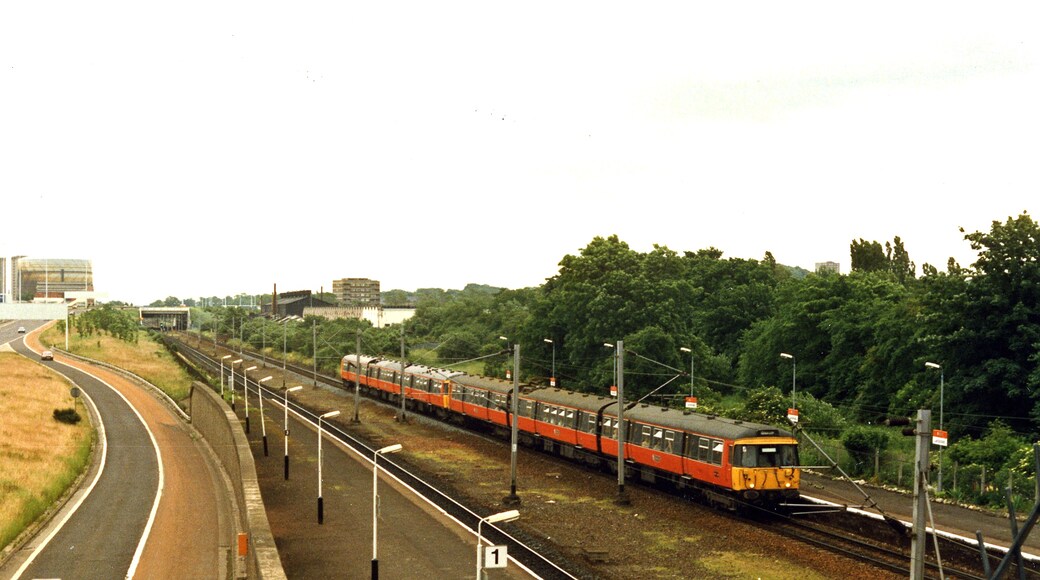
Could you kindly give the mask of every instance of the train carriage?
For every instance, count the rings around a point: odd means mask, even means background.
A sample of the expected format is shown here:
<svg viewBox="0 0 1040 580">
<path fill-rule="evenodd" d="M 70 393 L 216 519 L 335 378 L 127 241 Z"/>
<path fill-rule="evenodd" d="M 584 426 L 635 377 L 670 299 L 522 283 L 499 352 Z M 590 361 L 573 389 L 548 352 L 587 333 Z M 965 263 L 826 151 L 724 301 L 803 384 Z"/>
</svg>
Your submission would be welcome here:
<svg viewBox="0 0 1040 580">
<path fill-rule="evenodd" d="M 464 374 L 459 374 L 451 379 L 451 409 L 465 416 L 503 426 L 509 426 L 509 399 L 513 388 L 512 383 L 500 379 Z"/>
<path fill-rule="evenodd" d="M 797 498 L 800 480 L 797 441 L 789 431 L 775 427 L 635 402 L 626 406 L 623 425 L 618 424 L 618 399 L 554 388 L 538 388 L 521 393 L 517 400 L 517 420 L 521 441 L 560 455 L 616 469 L 619 429 L 625 428 L 625 466 L 647 482 L 666 481 L 679 489 L 697 489 L 714 502 L 732 507 L 737 499 L 767 504 Z M 367 356 L 347 355 L 342 360 L 341 375 L 346 385 L 356 380 L 385 399 L 399 401 L 403 381 L 406 398 L 417 408 L 436 411 L 441 417 L 468 418 L 495 426 L 500 432 L 511 427 L 512 382 L 420 365 L 403 366 L 397 361 Z"/>
</svg>

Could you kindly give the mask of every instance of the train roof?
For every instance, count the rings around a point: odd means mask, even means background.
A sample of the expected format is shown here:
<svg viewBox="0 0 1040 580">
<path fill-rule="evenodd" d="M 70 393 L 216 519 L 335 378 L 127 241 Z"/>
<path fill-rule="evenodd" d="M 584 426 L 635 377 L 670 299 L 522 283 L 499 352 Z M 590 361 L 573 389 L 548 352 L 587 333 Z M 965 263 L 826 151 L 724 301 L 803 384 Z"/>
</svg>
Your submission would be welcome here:
<svg viewBox="0 0 1040 580">
<path fill-rule="evenodd" d="M 686 431 L 732 439 L 765 436 L 793 436 L 790 431 L 774 426 L 704 414 L 652 405 L 641 404 L 625 411 L 625 418 L 634 421 L 681 429 Z M 604 412 L 616 416 L 616 405 Z"/>
<path fill-rule="evenodd" d="M 625 410 L 625 420 L 651 424 L 674 429 L 730 439 L 761 436 L 767 433 L 772 436 L 792 436 L 791 432 L 775 426 L 744 421 L 647 404 L 640 404 Z M 606 416 L 617 417 L 617 402 L 615 398 L 592 394 L 575 392 L 554 388 L 543 388 L 525 394 L 524 398 L 536 399 L 551 404 L 567 406 L 594 413 L 602 408 Z"/>
<path fill-rule="evenodd" d="M 452 378 L 452 382 L 465 386 L 476 387 L 503 394 L 511 392 L 513 387 L 512 381 L 476 375 L 471 375 L 463 373 Z"/>
<path fill-rule="evenodd" d="M 364 355 L 360 355 L 360 361 L 362 365 L 367 365 L 374 362 L 381 360 L 381 357 L 375 356 Z M 358 355 L 354 354 L 347 354 L 342 359 L 344 363 L 356 363 L 358 360 Z"/>
<path fill-rule="evenodd" d="M 407 372 L 414 374 L 439 380 L 455 380 L 456 377 L 464 373 L 454 370 L 439 368 L 418 364 L 407 366 Z"/>
</svg>

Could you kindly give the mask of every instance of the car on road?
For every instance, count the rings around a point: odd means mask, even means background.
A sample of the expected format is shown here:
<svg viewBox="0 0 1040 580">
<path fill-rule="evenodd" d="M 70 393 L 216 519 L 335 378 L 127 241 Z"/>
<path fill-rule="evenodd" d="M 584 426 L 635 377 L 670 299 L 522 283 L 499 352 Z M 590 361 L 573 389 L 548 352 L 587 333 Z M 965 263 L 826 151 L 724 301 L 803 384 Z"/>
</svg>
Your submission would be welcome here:
<svg viewBox="0 0 1040 580">
<path fill-rule="evenodd" d="M 44 350 L 41 354 L 41 360 L 44 360 L 53 361 L 53 355 L 52 351 L 48 350 Z"/>
<path fill-rule="evenodd" d="M 22 334 L 26 333 L 26 330 L 24 326 L 19 326 L 17 330 L 18 333 L 22 333 Z"/>
</svg>

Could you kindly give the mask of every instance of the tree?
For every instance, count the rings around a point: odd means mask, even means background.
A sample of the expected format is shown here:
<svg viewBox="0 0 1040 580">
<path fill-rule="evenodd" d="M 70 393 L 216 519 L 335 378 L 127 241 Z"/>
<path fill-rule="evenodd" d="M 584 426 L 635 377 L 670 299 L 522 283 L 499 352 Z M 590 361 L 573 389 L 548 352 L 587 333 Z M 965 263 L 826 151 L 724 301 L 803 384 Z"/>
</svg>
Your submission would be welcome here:
<svg viewBox="0 0 1040 580">
<path fill-rule="evenodd" d="M 887 258 L 880 244 L 875 241 L 869 242 L 861 238 L 857 241 L 853 240 L 850 245 L 851 270 L 854 272 L 859 271 L 872 272 L 883 271 L 887 269 Z"/>
</svg>

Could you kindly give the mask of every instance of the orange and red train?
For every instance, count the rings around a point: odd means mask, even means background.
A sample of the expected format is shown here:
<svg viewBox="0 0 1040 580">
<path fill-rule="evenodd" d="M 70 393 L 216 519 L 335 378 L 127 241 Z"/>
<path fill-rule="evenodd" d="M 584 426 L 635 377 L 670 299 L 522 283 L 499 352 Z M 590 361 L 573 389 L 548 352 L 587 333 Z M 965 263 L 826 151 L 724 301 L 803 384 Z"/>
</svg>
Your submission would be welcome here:
<svg viewBox="0 0 1040 580">
<path fill-rule="evenodd" d="M 678 489 L 702 494 L 713 503 L 733 507 L 740 501 L 773 505 L 799 497 L 798 443 L 791 432 L 776 427 L 640 403 L 624 410 L 626 472 L 650 483 L 666 482 Z M 474 422 L 501 430 L 510 428 L 513 382 L 416 364 L 403 367 L 400 361 L 350 353 L 342 358 L 340 372 L 345 386 L 353 387 L 355 381 L 369 394 L 399 404 L 403 389 L 406 403 L 413 410 L 451 420 Z M 517 403 L 518 430 L 521 443 L 582 462 L 616 469 L 618 452 L 618 399 L 552 388 L 522 387 Z"/>
</svg>

